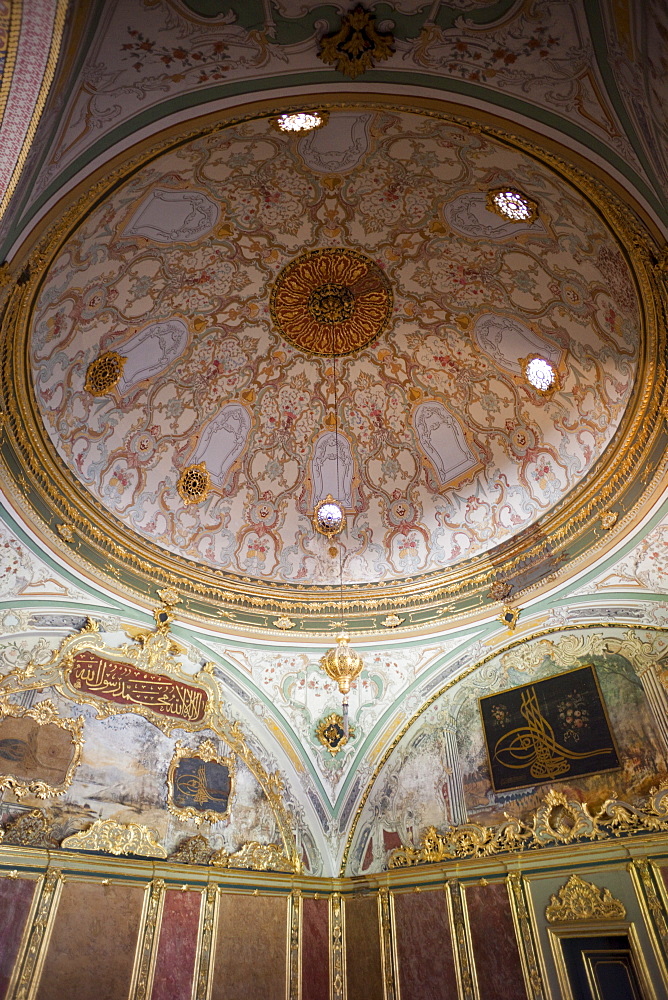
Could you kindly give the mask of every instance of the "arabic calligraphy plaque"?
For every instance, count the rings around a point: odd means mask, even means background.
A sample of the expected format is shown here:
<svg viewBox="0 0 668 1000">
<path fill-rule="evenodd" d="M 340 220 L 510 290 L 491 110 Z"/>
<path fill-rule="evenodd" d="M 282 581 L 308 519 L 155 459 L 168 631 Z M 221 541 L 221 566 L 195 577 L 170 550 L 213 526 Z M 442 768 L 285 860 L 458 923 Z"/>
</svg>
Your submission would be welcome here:
<svg viewBox="0 0 668 1000">
<path fill-rule="evenodd" d="M 591 664 L 546 679 L 483 697 L 479 703 L 493 787 L 496 792 L 515 789 L 612 770 L 621 767 L 595 671 Z"/>
<path fill-rule="evenodd" d="M 133 665 L 102 657 L 92 651 L 84 650 L 74 654 L 67 675 L 68 682 L 76 691 L 122 705 L 135 706 L 167 717 L 183 719 L 191 723 L 203 720 L 206 712 L 208 695 L 203 689 L 180 682 L 169 677 L 147 672 Z"/>
</svg>

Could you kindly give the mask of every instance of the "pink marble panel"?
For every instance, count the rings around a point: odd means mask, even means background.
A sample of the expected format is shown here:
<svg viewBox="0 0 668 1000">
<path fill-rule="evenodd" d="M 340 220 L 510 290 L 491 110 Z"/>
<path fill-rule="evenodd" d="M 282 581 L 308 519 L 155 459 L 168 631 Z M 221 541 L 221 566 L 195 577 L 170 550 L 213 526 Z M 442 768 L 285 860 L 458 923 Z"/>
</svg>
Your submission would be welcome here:
<svg viewBox="0 0 668 1000">
<path fill-rule="evenodd" d="M 302 1000 L 329 1000 L 329 904 L 327 899 L 303 898 L 302 906 Z"/>
<path fill-rule="evenodd" d="M 394 905 L 400 990 L 402 1000 L 449 1000 L 457 995 L 455 964 L 445 893 L 441 889 L 427 891 L 395 894 Z"/>
<path fill-rule="evenodd" d="M 466 897 L 475 965 L 479 988 L 480 1000 L 528 1000 L 510 905 L 508 891 L 504 882 L 484 886 L 473 885 L 466 888 Z"/>
<path fill-rule="evenodd" d="M 285 896 L 261 895 L 260 896 L 225 893 L 219 897 L 218 933 L 215 948 L 211 1000 L 285 1000 L 286 988 L 288 917 L 288 902 Z"/>
<path fill-rule="evenodd" d="M 347 993 L 348 1000 L 384 1000 L 378 905 L 378 898 L 374 895 L 362 897 L 346 897 L 345 902 L 345 918 Z"/>
<path fill-rule="evenodd" d="M 36 882 L 31 880 L 2 878 L 0 882 L 0 998 L 4 998 L 18 953 L 23 933 L 33 897 Z"/>
<path fill-rule="evenodd" d="M 196 891 L 185 891 L 171 889 L 166 891 L 161 923 L 151 1000 L 190 1000 L 194 973 L 201 902 L 201 893 Z"/>
</svg>

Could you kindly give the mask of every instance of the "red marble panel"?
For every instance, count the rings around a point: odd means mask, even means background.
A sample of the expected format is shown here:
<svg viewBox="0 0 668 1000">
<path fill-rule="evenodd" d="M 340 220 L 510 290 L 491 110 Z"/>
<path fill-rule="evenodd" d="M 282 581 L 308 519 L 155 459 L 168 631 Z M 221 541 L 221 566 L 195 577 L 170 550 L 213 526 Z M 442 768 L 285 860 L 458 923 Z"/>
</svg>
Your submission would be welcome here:
<svg viewBox="0 0 668 1000">
<path fill-rule="evenodd" d="M 166 890 L 157 952 L 152 994 L 152 1000 L 190 1000 L 194 973 L 201 903 L 201 893 L 196 891 Z"/>
<path fill-rule="evenodd" d="M 68 997 L 80 1000 L 120 1000 L 129 994 L 144 895 L 144 887 L 112 883 L 108 887 L 97 883 L 66 881 L 59 901 L 53 930 L 37 994 L 37 1000 L 63 1000 Z"/>
<path fill-rule="evenodd" d="M 345 897 L 345 918 L 347 993 L 348 1000 L 384 1000 L 381 950 L 378 905 L 378 898 L 374 895 L 363 897 Z"/>
<path fill-rule="evenodd" d="M 23 933 L 37 883 L 32 880 L 2 878 L 0 882 L 0 998 L 4 998 L 12 974 L 14 963 L 17 958 Z"/>
<path fill-rule="evenodd" d="M 511 912 L 508 891 L 505 883 L 496 883 L 485 886 L 470 886 L 465 889 L 475 964 L 479 988 L 480 1000 L 528 1000 L 518 946 Z"/>
<path fill-rule="evenodd" d="M 668 888 L 668 867 L 661 867 L 660 870 L 663 881 L 667 890 Z"/>
<path fill-rule="evenodd" d="M 286 1000 L 287 945 L 288 929 L 287 925 L 288 905 L 286 897 L 226 894 L 220 896 L 218 930 L 215 948 L 211 1000 Z"/>
<path fill-rule="evenodd" d="M 454 958 L 445 893 L 441 889 L 427 891 L 395 894 L 394 899 L 395 924 L 401 1000 L 450 1000 L 457 995 L 457 984 Z"/>
<path fill-rule="evenodd" d="M 303 898 L 302 906 L 302 1000 L 329 1000 L 329 902 L 325 899 Z"/>
</svg>

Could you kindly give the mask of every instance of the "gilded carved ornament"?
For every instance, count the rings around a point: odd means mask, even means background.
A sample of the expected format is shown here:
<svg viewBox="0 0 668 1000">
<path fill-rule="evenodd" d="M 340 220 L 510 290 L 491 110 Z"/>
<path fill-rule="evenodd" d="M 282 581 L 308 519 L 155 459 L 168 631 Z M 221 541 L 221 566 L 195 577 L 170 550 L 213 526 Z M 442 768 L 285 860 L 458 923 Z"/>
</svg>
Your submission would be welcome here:
<svg viewBox="0 0 668 1000">
<path fill-rule="evenodd" d="M 394 36 L 390 33 L 379 33 L 375 26 L 375 14 L 364 10 L 361 5 L 357 5 L 354 10 L 342 17 L 339 30 L 324 36 L 321 40 L 318 55 L 323 62 L 334 65 L 339 72 L 353 79 L 362 74 L 374 66 L 375 62 L 388 59 L 394 51 Z"/>
<path fill-rule="evenodd" d="M 169 811 L 178 818 L 191 819 L 199 826 L 203 822 L 215 823 L 228 819 L 234 786 L 234 757 L 222 756 L 211 739 L 206 739 L 195 749 L 187 748 L 181 741 L 177 741 L 169 768 L 167 782 L 167 802 Z M 211 786 L 210 775 L 207 781 L 207 764 L 213 764 L 227 771 L 227 788 L 224 794 L 224 807 L 221 811 L 213 807 L 222 803 L 218 801 L 222 797 L 217 789 Z M 185 773 L 181 773 L 183 761 L 196 766 Z"/>
<path fill-rule="evenodd" d="M 199 834 L 182 841 L 170 857 L 170 861 L 186 864 L 201 865 L 210 865 L 217 868 L 223 868 L 294 873 L 298 871 L 294 860 L 287 857 L 278 844 L 260 844 L 256 842 L 248 842 L 235 852 L 230 853 L 212 848 L 204 836 Z"/>
<path fill-rule="evenodd" d="M 592 921 L 618 919 L 625 919 L 626 911 L 624 904 L 615 898 L 606 887 L 600 888 L 593 884 L 582 879 L 574 873 L 557 893 L 551 896 L 550 902 L 545 911 L 546 920 L 550 923 L 558 923 L 580 921 Z"/>
<path fill-rule="evenodd" d="M 214 732 L 246 765 L 258 781 L 272 808 L 283 843 L 282 851 L 295 873 L 301 870 L 294 834 L 294 821 L 283 801 L 284 784 L 279 772 L 269 772 L 250 749 L 239 723 L 230 721 L 223 712 L 220 695 L 211 664 L 206 664 L 193 676 L 186 674 L 174 656 L 184 650 L 172 639 L 169 628 L 178 594 L 169 588 L 166 595 L 173 603 L 164 602 L 156 611 L 157 628 L 153 631 L 136 631 L 133 643 L 117 647 L 108 646 L 97 622 L 89 618 L 82 629 L 68 636 L 45 662 L 33 658 L 25 667 L 17 667 L 0 679 L 0 699 L 16 692 L 53 687 L 64 697 L 75 702 L 95 705 L 99 719 L 130 712 L 144 717 L 168 735 L 176 728 L 192 732 L 207 730 Z M 161 620 L 162 612 L 167 612 L 167 620 Z"/>
<path fill-rule="evenodd" d="M 165 859 L 168 851 L 156 840 L 155 833 L 145 826 L 138 824 L 123 824 L 110 820 L 99 819 L 88 828 L 66 838 L 61 842 L 61 848 L 83 851 L 96 851 L 118 855 L 134 855 Z"/>
<path fill-rule="evenodd" d="M 563 792 L 550 789 L 529 822 L 507 815 L 503 823 L 493 827 L 472 823 L 448 827 L 440 834 L 433 825 L 425 830 L 417 847 L 407 845 L 396 849 L 389 855 L 388 868 L 399 868 L 466 858 L 480 858 L 504 853 L 586 841 L 602 840 L 642 833 L 668 832 L 668 780 L 651 792 L 642 806 L 636 806 L 619 799 L 607 799 L 593 816 L 587 804 L 568 799 Z"/>
</svg>

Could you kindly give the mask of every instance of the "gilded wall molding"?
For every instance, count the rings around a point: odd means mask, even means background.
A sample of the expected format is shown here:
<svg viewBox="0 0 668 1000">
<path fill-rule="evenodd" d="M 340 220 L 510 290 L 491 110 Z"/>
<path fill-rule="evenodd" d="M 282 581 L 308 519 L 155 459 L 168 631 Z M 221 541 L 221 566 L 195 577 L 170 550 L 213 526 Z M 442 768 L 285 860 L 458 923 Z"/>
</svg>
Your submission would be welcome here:
<svg viewBox="0 0 668 1000">
<path fill-rule="evenodd" d="M 36 904 L 33 910 L 32 919 L 26 945 L 21 957 L 13 1000 L 30 1000 L 34 995 L 34 982 L 40 971 L 45 955 L 62 888 L 63 874 L 61 870 L 56 868 L 49 868 L 40 879 Z"/>
<path fill-rule="evenodd" d="M 557 893 L 552 895 L 545 911 L 546 920 L 552 924 L 557 923 L 591 921 L 623 920 L 626 916 L 626 909 L 623 903 L 612 895 L 609 889 L 597 886 L 573 874 Z"/>
<path fill-rule="evenodd" d="M 568 799 L 563 792 L 550 789 L 530 820 L 526 822 L 516 817 L 507 817 L 503 823 L 492 827 L 471 823 L 446 828 L 439 834 L 433 825 L 424 832 L 417 847 L 408 845 L 395 849 L 389 857 L 388 868 L 393 869 L 467 858 L 478 858 L 551 846 L 574 844 L 581 841 L 597 841 L 643 833 L 668 831 L 668 780 L 650 793 L 641 807 L 616 799 L 607 799 L 593 816 L 586 803 Z"/>
<path fill-rule="evenodd" d="M 531 920 L 530 912 L 527 902 L 527 889 L 522 874 L 518 872 L 512 872 L 507 877 L 510 901 L 523 970 L 524 971 L 529 1000 L 547 1000 L 547 994 L 541 973 L 540 964 L 540 950 L 537 944 Z"/>
<path fill-rule="evenodd" d="M 569 568 L 573 570 L 615 540 L 624 524 L 645 502 L 666 465 L 668 430 L 662 417 L 666 387 L 663 271 L 660 266 L 661 251 L 648 233 L 608 187 L 563 158 L 501 128 L 416 105 L 387 105 L 467 128 L 530 155 L 578 189 L 589 200 L 617 236 L 633 267 L 644 314 L 646 348 L 636 382 L 638 389 L 617 432 L 595 472 L 569 494 L 569 500 L 523 534 L 497 547 L 493 566 L 487 555 L 455 568 L 381 588 L 346 587 L 346 613 L 359 629 L 381 631 L 385 615 L 410 608 L 405 628 L 433 625 L 445 603 L 455 613 L 475 614 L 484 607 L 489 587 L 500 574 L 514 584 L 514 598 L 557 577 L 560 552 L 569 551 Z M 299 615 L 302 631 L 326 631 L 328 616 L 336 611 L 339 597 L 331 587 L 263 586 L 185 560 L 133 535 L 99 507 L 67 471 L 34 418 L 34 402 L 23 350 L 33 304 L 45 271 L 83 216 L 113 188 L 137 169 L 164 152 L 188 141 L 264 115 L 256 114 L 201 124 L 176 136 L 164 137 L 116 166 L 102 179 L 85 186 L 84 192 L 41 237 L 29 257 L 17 258 L 11 272 L 15 279 L 5 317 L 6 348 L 2 360 L 7 429 L 1 447 L 7 488 L 20 504 L 32 509 L 38 504 L 53 535 L 53 546 L 64 549 L 55 535 L 56 523 L 70 523 L 77 532 L 66 557 L 90 567 L 142 596 L 156 583 L 181 586 L 187 597 L 186 612 L 210 618 L 225 613 L 232 628 L 271 627 L 275 616 Z M 613 529 L 603 530 L 599 517 L 613 502 L 625 512 Z M 328 108 L 366 108 L 366 102 L 331 101 Z M 644 468 L 645 482 L 636 473 Z"/>
</svg>

